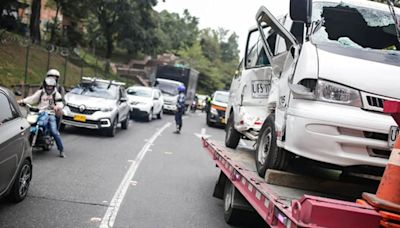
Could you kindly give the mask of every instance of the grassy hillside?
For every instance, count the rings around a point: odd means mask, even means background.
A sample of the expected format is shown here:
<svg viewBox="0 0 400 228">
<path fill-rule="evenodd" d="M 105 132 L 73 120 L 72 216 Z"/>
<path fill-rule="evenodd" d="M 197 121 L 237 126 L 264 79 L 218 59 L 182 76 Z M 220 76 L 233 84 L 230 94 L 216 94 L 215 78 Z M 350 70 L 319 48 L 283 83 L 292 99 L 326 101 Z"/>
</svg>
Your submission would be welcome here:
<svg viewBox="0 0 400 228">
<path fill-rule="evenodd" d="M 20 84 L 24 82 L 26 55 L 27 48 L 21 44 L 21 38 L 13 34 L 8 33 L 1 35 L 0 40 L 0 85 L 8 87 L 15 84 Z M 104 62 L 99 60 L 96 69 L 95 60 L 96 58 L 88 52 L 81 50 L 79 55 L 69 56 L 69 60 L 66 69 L 65 86 L 72 86 L 77 84 L 80 80 L 82 67 L 83 76 L 93 76 L 96 71 L 98 75 L 105 75 L 102 71 L 104 68 Z M 36 45 L 31 45 L 30 47 L 29 54 L 27 84 L 39 84 L 43 79 L 47 71 L 48 57 L 48 52 L 44 47 Z M 64 80 L 64 74 L 65 58 L 56 50 L 50 54 L 50 68 L 55 68 L 59 70 L 62 76 L 61 79 L 61 84 Z M 117 79 L 117 75 L 110 75 L 109 77 L 113 79 Z"/>
</svg>

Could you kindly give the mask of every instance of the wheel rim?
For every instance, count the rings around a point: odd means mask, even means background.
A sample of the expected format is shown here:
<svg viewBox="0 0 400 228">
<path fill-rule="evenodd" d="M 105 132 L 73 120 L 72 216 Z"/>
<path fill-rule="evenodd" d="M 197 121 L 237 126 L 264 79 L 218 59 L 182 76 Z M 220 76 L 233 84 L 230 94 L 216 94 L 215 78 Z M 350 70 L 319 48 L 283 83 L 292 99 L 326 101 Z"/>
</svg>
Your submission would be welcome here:
<svg viewBox="0 0 400 228">
<path fill-rule="evenodd" d="M 31 169 L 29 165 L 27 164 L 25 164 L 21 170 L 21 173 L 19 179 L 19 195 L 20 197 L 24 197 L 27 194 L 30 183 L 31 177 Z"/>
<path fill-rule="evenodd" d="M 233 203 L 233 193 L 234 189 L 232 185 L 231 185 L 227 193 L 226 194 L 225 198 L 224 207 L 225 211 L 231 210 L 230 209 Z"/>
<path fill-rule="evenodd" d="M 272 139 L 272 133 L 271 128 L 267 128 L 261 139 L 261 140 L 258 152 L 258 161 L 260 164 L 264 164 L 267 157 L 270 152 Z"/>
</svg>

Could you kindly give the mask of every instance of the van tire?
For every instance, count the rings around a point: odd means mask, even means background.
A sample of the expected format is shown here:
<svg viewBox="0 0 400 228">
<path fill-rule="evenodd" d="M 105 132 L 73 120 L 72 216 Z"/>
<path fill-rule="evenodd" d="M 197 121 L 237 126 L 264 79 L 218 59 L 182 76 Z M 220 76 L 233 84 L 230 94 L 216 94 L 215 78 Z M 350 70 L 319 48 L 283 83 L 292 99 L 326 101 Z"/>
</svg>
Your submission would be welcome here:
<svg viewBox="0 0 400 228">
<path fill-rule="evenodd" d="M 226 133 L 225 136 L 225 145 L 230 148 L 234 149 L 238 146 L 241 136 L 241 135 L 234 127 L 234 117 L 233 112 L 229 117 L 228 121 L 225 128 Z"/>
<path fill-rule="evenodd" d="M 287 151 L 277 146 L 277 141 L 275 129 L 275 114 L 271 113 L 264 122 L 257 140 L 256 153 L 256 165 L 257 171 L 260 177 L 264 177 L 267 169 L 285 170 L 288 166 L 289 160 L 289 155 Z"/>
</svg>

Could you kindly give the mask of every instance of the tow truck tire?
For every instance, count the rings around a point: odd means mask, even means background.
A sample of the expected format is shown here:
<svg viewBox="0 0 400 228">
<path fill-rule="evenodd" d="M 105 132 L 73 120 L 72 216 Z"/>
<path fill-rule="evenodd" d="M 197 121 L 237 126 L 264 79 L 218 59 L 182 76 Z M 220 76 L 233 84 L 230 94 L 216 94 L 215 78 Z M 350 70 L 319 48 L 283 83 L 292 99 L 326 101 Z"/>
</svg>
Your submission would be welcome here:
<svg viewBox="0 0 400 228">
<path fill-rule="evenodd" d="M 271 169 L 284 170 L 287 168 L 289 159 L 288 152 L 281 148 L 277 147 L 277 141 L 275 129 L 275 119 L 274 112 L 268 116 L 263 125 L 260 132 L 259 136 L 257 140 L 256 153 L 256 165 L 257 171 L 260 177 L 264 177 L 267 169 Z"/>
<path fill-rule="evenodd" d="M 223 198 L 224 200 L 224 218 L 227 224 L 233 225 L 237 225 L 241 223 L 243 219 L 243 215 L 244 211 L 239 209 L 234 208 L 235 193 L 236 194 L 238 194 L 238 192 L 234 186 L 230 181 L 227 181 L 225 185 Z"/>
<path fill-rule="evenodd" d="M 241 135 L 240 134 L 234 127 L 234 117 L 233 112 L 229 117 L 228 121 L 225 128 L 226 133 L 225 136 L 225 145 L 230 148 L 234 149 L 238 146 L 240 139 Z"/>
</svg>

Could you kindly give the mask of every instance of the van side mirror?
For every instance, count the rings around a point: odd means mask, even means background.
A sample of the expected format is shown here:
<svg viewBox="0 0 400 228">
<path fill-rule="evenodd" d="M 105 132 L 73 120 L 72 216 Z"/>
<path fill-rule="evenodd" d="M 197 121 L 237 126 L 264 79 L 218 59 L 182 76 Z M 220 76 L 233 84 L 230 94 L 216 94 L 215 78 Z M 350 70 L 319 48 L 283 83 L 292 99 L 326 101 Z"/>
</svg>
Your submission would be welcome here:
<svg viewBox="0 0 400 228">
<path fill-rule="evenodd" d="M 305 23 L 308 28 L 311 23 L 312 9 L 312 0 L 290 0 L 290 15 L 291 19 L 295 22 L 300 22 Z"/>
<path fill-rule="evenodd" d="M 315 96 L 313 92 L 308 88 L 302 85 L 298 84 L 293 84 L 289 83 L 289 87 L 293 94 L 293 97 L 296 98 L 310 99 L 314 99 Z"/>
</svg>

